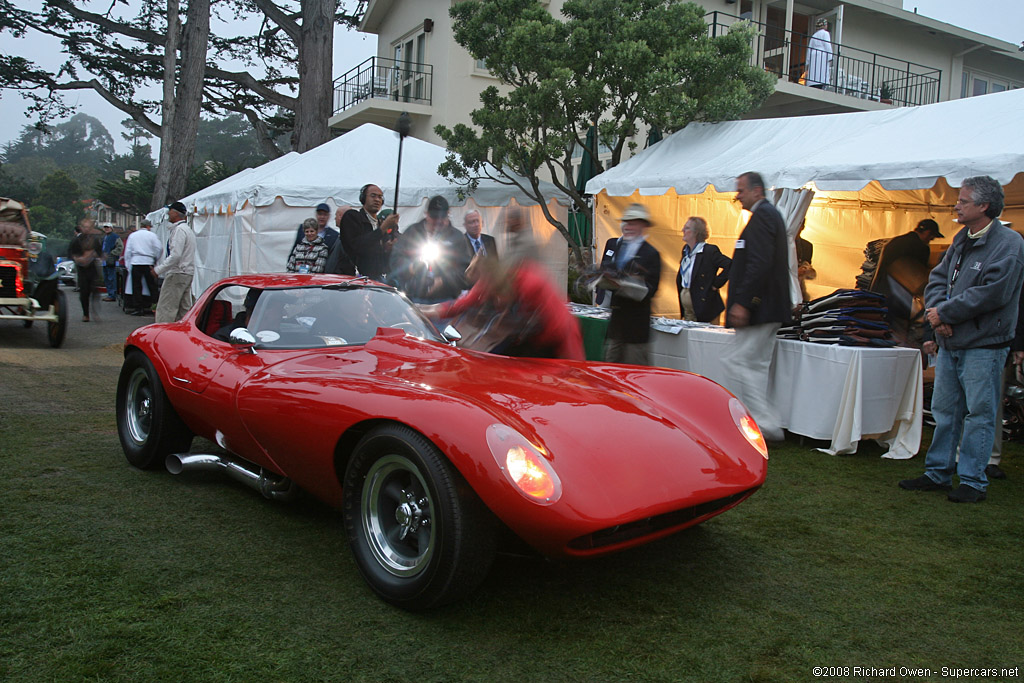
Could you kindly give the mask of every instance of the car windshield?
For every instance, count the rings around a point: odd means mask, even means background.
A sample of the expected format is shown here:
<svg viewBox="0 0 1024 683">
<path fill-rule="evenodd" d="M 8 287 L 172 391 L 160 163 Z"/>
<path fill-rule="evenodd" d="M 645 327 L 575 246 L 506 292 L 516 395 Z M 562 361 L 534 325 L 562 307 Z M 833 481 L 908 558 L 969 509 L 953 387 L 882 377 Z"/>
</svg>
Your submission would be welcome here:
<svg viewBox="0 0 1024 683">
<path fill-rule="evenodd" d="M 358 286 L 354 287 L 314 287 L 287 289 L 269 289 L 261 292 L 246 326 L 255 337 L 260 348 L 311 348 L 346 345 L 363 344 L 374 337 L 379 327 L 388 327 L 401 329 L 410 335 L 430 340 L 445 341 L 430 321 L 394 290 L 377 287 Z"/>
</svg>

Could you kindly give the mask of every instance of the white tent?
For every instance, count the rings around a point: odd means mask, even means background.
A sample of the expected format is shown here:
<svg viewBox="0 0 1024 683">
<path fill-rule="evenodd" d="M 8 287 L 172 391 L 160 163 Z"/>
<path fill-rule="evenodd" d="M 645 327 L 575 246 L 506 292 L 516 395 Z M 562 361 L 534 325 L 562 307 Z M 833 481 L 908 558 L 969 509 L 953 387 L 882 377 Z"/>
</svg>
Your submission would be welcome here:
<svg viewBox="0 0 1024 683">
<path fill-rule="evenodd" d="M 323 201 L 331 206 L 332 214 L 336 207 L 357 207 L 360 187 L 374 182 L 385 190 L 385 207 L 393 206 L 399 142 L 397 133 L 372 124 L 365 125 L 303 154 L 291 153 L 254 169 L 248 169 L 183 199 L 197 238 L 196 273 L 192 292 L 197 295 L 221 278 L 236 274 L 283 271 L 300 222 L 314 215 L 315 206 Z M 408 136 L 403 143 L 401 175 L 397 205 L 403 228 L 423 218 L 427 201 L 434 195 L 444 196 L 451 206 L 451 223 L 461 229 L 465 212 L 477 208 L 484 218 L 484 231 L 496 236 L 501 251 L 504 237 L 500 232 L 500 212 L 512 202 L 523 208 L 531 222 L 544 261 L 559 286 L 564 290 L 567 277 L 566 241 L 544 218 L 543 209 L 512 186 L 485 180 L 466 198 L 461 197 L 465 190 L 448 182 L 437 170 L 446 157 L 446 149 Z M 545 195 L 552 198 L 547 209 L 563 223 L 567 220 L 566 200 L 550 184 Z M 166 211 L 162 209 L 149 215 L 158 229 L 166 226 Z"/>
<path fill-rule="evenodd" d="M 814 265 L 819 275 L 810 288 L 813 296 L 841 287 L 853 287 L 867 242 L 904 233 L 925 217 L 937 220 L 945 237 L 932 243 L 934 257 L 944 249 L 959 227 L 952 221 L 957 188 L 965 177 L 988 174 L 1003 183 L 1008 205 L 1001 218 L 1024 229 L 1024 118 L 1024 89 L 918 107 L 868 112 L 691 125 L 590 181 L 586 192 L 596 195 L 596 232 L 599 246 L 609 237 L 618 235 L 618 217 L 627 203 L 639 200 L 651 209 L 657 222 L 649 239 L 663 256 L 663 280 L 654 309 L 661 314 L 679 314 L 673 281 L 682 245 L 681 227 L 689 215 L 707 218 L 713 239 L 727 255 L 747 218 L 733 200 L 736 175 L 752 169 L 761 173 L 784 213 L 794 220 L 793 233 L 806 210 L 805 238 L 814 244 Z"/>
</svg>

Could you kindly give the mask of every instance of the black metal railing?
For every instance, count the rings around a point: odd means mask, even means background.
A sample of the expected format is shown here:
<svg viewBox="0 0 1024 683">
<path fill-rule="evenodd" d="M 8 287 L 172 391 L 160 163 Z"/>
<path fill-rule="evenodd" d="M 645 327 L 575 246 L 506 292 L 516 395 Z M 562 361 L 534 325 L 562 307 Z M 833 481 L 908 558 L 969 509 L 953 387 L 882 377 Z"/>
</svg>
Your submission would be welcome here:
<svg viewBox="0 0 1024 683">
<path fill-rule="evenodd" d="M 334 82 L 334 92 L 333 113 L 337 114 L 362 101 L 373 98 L 430 105 L 432 94 L 432 65 L 408 62 L 378 57 L 372 57 L 337 78 Z"/>
<path fill-rule="evenodd" d="M 831 42 L 833 55 L 827 77 L 818 79 L 825 82 L 811 82 L 815 75 L 808 76 L 808 62 L 813 60 L 813 49 L 807 49 L 812 37 L 777 26 L 749 22 L 757 31 L 753 48 L 752 62 L 784 80 L 850 96 L 903 106 L 914 106 L 938 102 L 942 70 L 837 43 Z M 719 12 L 711 12 L 704 16 L 712 36 L 725 33 L 742 18 Z"/>
</svg>

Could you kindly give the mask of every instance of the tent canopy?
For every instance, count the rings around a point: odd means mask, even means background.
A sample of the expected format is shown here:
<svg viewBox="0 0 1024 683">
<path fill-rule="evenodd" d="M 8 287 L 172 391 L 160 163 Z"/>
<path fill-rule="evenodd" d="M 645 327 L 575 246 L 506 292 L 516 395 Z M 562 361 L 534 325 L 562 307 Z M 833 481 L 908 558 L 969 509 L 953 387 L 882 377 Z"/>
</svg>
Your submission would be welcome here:
<svg viewBox="0 0 1024 683">
<path fill-rule="evenodd" d="M 761 173 L 768 188 L 802 188 L 812 183 L 819 191 L 861 191 L 872 179 L 888 190 L 918 190 L 932 188 L 941 177 L 952 187 L 959 187 L 965 177 L 988 174 L 1006 186 L 1024 167 L 1024 88 L 1005 92 L 927 105 L 868 112 L 692 124 L 586 183 L 587 193 L 627 196 L 638 190 L 641 195 L 661 195 L 672 189 L 679 195 L 701 194 L 710 184 L 721 191 L 731 191 L 739 174 L 752 169 Z"/>
<path fill-rule="evenodd" d="M 906 233 L 925 217 L 937 220 L 945 237 L 931 243 L 932 259 L 936 260 L 958 230 L 953 209 L 963 178 L 990 174 L 1003 184 L 1007 204 L 1000 219 L 1024 229 L 1024 102 L 1024 89 L 923 106 L 882 111 L 691 125 L 586 183 L 587 192 L 594 194 L 597 244 L 619 235 L 619 217 L 629 201 L 642 201 L 656 219 L 648 240 L 662 254 L 662 280 L 654 305 L 655 314 L 679 315 L 674 281 L 682 245 L 681 228 L 689 216 L 702 216 L 709 224 L 713 242 L 728 256 L 748 217 L 734 200 L 735 177 L 748 170 L 758 171 L 775 193 L 768 193 L 788 218 L 791 237 L 805 216 L 807 226 L 802 236 L 815 245 L 813 262 L 818 278 L 808 285 L 811 297 L 854 286 L 869 242 Z M 795 251 L 791 252 L 791 269 L 795 283 Z"/>
<path fill-rule="evenodd" d="M 181 200 L 190 211 L 189 221 L 196 235 L 196 268 L 192 292 L 197 295 L 220 279 L 232 275 L 283 271 L 301 221 L 314 216 L 314 207 L 325 202 L 332 208 L 358 208 L 359 190 L 367 183 L 379 184 L 385 192 L 385 207 L 392 207 L 399 141 L 397 133 L 372 124 L 366 124 L 303 154 L 291 153 L 253 169 L 245 170 Z M 402 230 L 424 217 L 429 198 L 438 194 L 449 200 L 452 224 L 461 229 L 466 212 L 477 209 L 483 217 L 484 231 L 496 237 L 500 252 L 507 242 L 501 226 L 501 211 L 512 202 L 523 208 L 526 220 L 530 222 L 542 259 L 556 282 L 564 288 L 567 280 L 566 241 L 544 217 L 545 208 L 565 224 L 569 200 L 550 183 L 542 184 L 548 204 L 541 208 L 515 186 L 484 179 L 472 193 L 447 181 L 437 170 L 448 154 L 444 148 L 407 136 L 403 145 L 398 207 Z M 148 215 L 161 237 L 166 239 L 166 209 L 160 209 Z"/>
<path fill-rule="evenodd" d="M 184 203 L 199 213 L 238 210 L 247 202 L 257 207 L 270 206 L 278 197 L 288 206 L 309 207 L 333 198 L 336 204 L 356 206 L 360 188 L 370 181 L 385 189 L 385 206 L 390 207 L 394 200 L 394 184 L 398 160 L 399 137 L 397 133 L 374 124 L 367 123 L 303 154 L 291 153 L 254 169 L 246 170 L 192 195 Z M 463 205 L 465 191 L 439 175 L 437 169 L 447 159 L 445 148 L 411 137 L 406 137 L 403 144 L 398 206 L 415 206 L 435 195 L 445 196 L 451 206 Z M 471 196 L 480 206 L 506 206 L 513 197 L 522 206 L 536 205 L 516 187 L 491 180 L 481 180 Z M 551 184 L 545 183 L 545 195 L 567 206 L 569 200 Z"/>
</svg>

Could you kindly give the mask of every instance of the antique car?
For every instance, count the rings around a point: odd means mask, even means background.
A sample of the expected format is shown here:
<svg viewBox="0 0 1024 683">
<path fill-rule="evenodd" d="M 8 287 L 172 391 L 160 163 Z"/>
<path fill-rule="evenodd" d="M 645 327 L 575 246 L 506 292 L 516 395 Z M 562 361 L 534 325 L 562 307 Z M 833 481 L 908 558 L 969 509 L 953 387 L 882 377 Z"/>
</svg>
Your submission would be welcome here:
<svg viewBox="0 0 1024 683">
<path fill-rule="evenodd" d="M 59 261 L 56 266 L 58 277 L 61 283 L 72 287 L 76 282 L 75 275 L 74 261 L 70 259 Z"/>
<path fill-rule="evenodd" d="M 67 326 L 68 309 L 65 294 L 59 290 L 57 275 L 51 258 L 45 250 L 46 236 L 31 230 L 26 206 L 14 200 L 0 197 L 0 319 L 19 320 L 27 328 L 37 321 L 47 322 L 47 338 L 51 347 L 60 347 L 64 340 Z"/>
<path fill-rule="evenodd" d="M 750 497 L 765 481 L 768 453 L 760 431 L 740 401 L 708 379 L 674 370 L 594 362 L 505 357 L 456 347 L 456 330 L 441 332 L 395 289 L 357 277 L 296 274 L 236 276 L 212 285 L 180 322 L 142 326 L 128 337 L 116 397 L 117 430 L 128 461 L 136 467 L 219 471 L 245 482 L 270 499 L 289 499 L 300 489 L 341 511 L 356 564 L 373 590 L 390 603 L 410 610 L 448 603 L 474 589 L 485 576 L 501 539 L 517 537 L 541 554 L 556 558 L 585 558 L 623 550 L 706 521 Z M 220 446 L 189 453 L 194 434 Z"/>
</svg>

